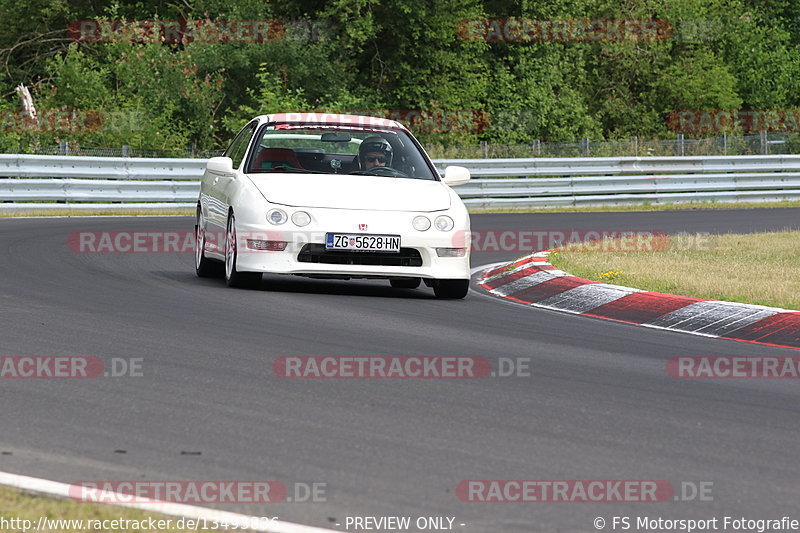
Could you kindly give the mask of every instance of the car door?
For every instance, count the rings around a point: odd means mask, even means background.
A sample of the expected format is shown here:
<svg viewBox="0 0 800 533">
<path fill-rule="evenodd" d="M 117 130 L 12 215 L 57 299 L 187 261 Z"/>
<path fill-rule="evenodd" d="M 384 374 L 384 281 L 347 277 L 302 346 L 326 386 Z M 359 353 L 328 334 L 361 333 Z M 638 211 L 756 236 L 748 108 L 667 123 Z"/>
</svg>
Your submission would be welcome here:
<svg viewBox="0 0 800 533">
<path fill-rule="evenodd" d="M 223 232 L 226 230 L 228 209 L 230 205 L 231 188 L 235 186 L 237 173 L 244 170 L 243 167 L 247 150 L 257 125 L 257 121 L 252 121 L 237 135 L 223 155 L 232 159 L 233 173 L 215 173 L 208 177 L 209 194 L 213 199 L 208 202 L 208 209 L 209 223 L 214 224 L 214 230 Z"/>
</svg>

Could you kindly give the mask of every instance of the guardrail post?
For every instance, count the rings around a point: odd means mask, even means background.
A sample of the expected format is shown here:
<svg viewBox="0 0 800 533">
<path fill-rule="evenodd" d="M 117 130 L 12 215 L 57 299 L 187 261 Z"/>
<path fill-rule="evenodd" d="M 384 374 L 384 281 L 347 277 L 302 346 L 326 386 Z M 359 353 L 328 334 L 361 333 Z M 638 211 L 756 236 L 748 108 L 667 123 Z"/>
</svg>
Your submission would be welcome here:
<svg viewBox="0 0 800 533">
<path fill-rule="evenodd" d="M 581 140 L 581 147 L 582 155 L 585 156 L 589 156 L 589 141 L 588 137 L 582 137 Z"/>
<path fill-rule="evenodd" d="M 129 145 L 122 145 L 122 157 L 129 157 L 129 153 L 130 149 Z"/>
<path fill-rule="evenodd" d="M 767 132 L 766 130 L 762 130 L 759 132 L 761 148 L 761 153 L 766 156 L 769 152 Z"/>
<path fill-rule="evenodd" d="M 70 144 L 66 141 L 62 141 L 59 143 L 60 153 L 62 155 L 68 155 L 69 145 Z"/>
<path fill-rule="evenodd" d="M 532 145 L 534 153 L 537 157 L 541 155 L 541 140 L 537 139 L 533 141 L 533 145 Z"/>
<path fill-rule="evenodd" d="M 639 155 L 639 143 L 638 136 L 633 136 L 635 137 L 631 137 L 631 142 L 633 145 L 634 153 L 635 157 Z"/>
<path fill-rule="evenodd" d="M 684 135 L 683 133 L 679 133 L 678 135 L 677 133 L 677 139 L 678 155 L 680 156 L 684 156 L 685 154 L 685 142 Z"/>
<path fill-rule="evenodd" d="M 480 145 L 483 155 L 484 159 L 488 159 L 488 145 L 487 141 L 480 141 Z"/>
</svg>

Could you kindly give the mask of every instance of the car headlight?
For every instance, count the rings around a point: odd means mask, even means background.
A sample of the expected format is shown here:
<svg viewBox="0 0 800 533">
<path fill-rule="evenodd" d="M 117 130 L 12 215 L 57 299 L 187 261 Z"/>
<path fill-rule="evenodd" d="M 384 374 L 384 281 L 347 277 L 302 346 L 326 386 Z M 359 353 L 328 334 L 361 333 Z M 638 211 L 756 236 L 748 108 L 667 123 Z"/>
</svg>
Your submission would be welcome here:
<svg viewBox="0 0 800 533">
<path fill-rule="evenodd" d="M 279 209 L 271 209 L 267 214 L 267 220 L 274 225 L 279 225 L 284 224 L 288 220 L 287 216 L 285 212 Z"/>
<path fill-rule="evenodd" d="M 441 231 L 450 231 L 454 226 L 454 221 L 449 216 L 441 215 L 436 218 L 434 223 L 437 229 Z"/>
<path fill-rule="evenodd" d="M 291 218 L 293 223 L 297 226 L 302 227 L 308 225 L 311 221 L 311 216 L 306 212 L 302 211 L 294 212 Z"/>
<path fill-rule="evenodd" d="M 421 215 L 414 217 L 412 224 L 414 228 L 419 231 L 425 231 L 429 229 L 431 225 L 430 220 L 426 217 Z"/>
</svg>

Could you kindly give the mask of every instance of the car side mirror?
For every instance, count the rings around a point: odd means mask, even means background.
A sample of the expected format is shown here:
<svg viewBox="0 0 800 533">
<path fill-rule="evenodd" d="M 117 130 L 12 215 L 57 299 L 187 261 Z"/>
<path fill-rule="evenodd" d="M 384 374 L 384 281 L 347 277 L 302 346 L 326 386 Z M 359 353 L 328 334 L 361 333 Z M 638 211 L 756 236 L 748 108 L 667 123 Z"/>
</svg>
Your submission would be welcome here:
<svg viewBox="0 0 800 533">
<path fill-rule="evenodd" d="M 233 173 L 232 160 L 230 157 L 213 157 L 208 160 L 207 165 L 207 170 L 218 173 Z"/>
<path fill-rule="evenodd" d="M 452 187 L 463 185 L 469 182 L 470 178 L 470 172 L 467 168 L 459 166 L 448 166 L 445 170 L 443 181 L 446 184 Z"/>
</svg>

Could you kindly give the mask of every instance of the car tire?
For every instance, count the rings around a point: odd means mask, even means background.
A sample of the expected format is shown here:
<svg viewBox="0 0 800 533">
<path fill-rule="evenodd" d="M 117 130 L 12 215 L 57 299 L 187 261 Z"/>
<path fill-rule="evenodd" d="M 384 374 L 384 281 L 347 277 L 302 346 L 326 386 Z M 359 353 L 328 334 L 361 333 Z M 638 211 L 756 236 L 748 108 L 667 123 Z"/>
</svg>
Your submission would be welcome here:
<svg viewBox="0 0 800 533">
<path fill-rule="evenodd" d="M 197 276 L 203 278 L 217 278 L 224 276 L 224 263 L 210 259 L 205 256 L 205 249 L 206 237 L 203 218 L 201 209 L 198 207 L 196 216 L 195 235 L 195 252 L 194 256 L 196 272 Z"/>
<path fill-rule="evenodd" d="M 440 279 L 438 280 L 434 280 L 433 286 L 435 297 L 442 299 L 463 299 L 468 293 L 470 280 L 456 279 Z"/>
<path fill-rule="evenodd" d="M 415 289 L 419 286 L 421 282 L 421 278 L 396 278 L 394 279 L 390 279 L 390 283 L 393 288 L 411 289 Z"/>
<path fill-rule="evenodd" d="M 262 274 L 258 272 L 240 272 L 236 270 L 237 254 L 237 235 L 234 215 L 231 213 L 228 218 L 225 242 L 225 277 L 226 283 L 229 287 L 244 288 L 252 288 L 258 285 L 262 279 Z"/>
</svg>

